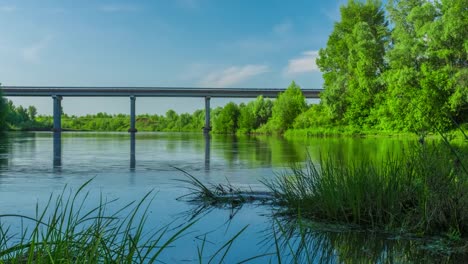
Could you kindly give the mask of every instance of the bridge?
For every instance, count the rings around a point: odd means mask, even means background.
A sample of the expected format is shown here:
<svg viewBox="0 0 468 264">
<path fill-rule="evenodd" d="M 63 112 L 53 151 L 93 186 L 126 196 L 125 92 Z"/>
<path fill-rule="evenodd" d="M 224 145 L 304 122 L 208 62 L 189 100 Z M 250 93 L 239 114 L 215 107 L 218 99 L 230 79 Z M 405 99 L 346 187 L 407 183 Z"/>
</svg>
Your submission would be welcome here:
<svg viewBox="0 0 468 264">
<path fill-rule="evenodd" d="M 202 88 L 180 87 L 101 87 L 55 86 L 1 86 L 4 96 L 11 97 L 49 97 L 53 98 L 53 132 L 61 132 L 61 102 L 64 97 L 130 97 L 130 125 L 129 132 L 137 132 L 136 127 L 136 114 L 135 110 L 137 97 L 194 97 L 205 98 L 205 124 L 203 129 L 206 134 L 211 130 L 210 121 L 210 98 L 254 98 L 261 95 L 267 98 L 276 98 L 280 93 L 285 91 L 285 89 L 266 88 L 265 89 L 253 88 Z M 306 98 L 318 98 L 322 89 L 302 89 L 302 92 Z"/>
</svg>

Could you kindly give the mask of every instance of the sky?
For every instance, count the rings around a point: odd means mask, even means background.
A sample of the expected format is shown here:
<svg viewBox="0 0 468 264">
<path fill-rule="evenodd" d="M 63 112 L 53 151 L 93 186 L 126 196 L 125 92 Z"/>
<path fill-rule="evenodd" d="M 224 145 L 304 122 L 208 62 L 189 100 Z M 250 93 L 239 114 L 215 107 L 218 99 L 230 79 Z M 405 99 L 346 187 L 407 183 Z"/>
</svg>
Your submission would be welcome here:
<svg viewBox="0 0 468 264">
<path fill-rule="evenodd" d="M 339 7 L 344 0 L 234 0 L 156 0 L 152 1 L 84 0 L 77 1 L 67 0 L 0 0 L 0 84 L 7 86 L 145 86 L 286 88 L 293 80 L 303 88 L 322 88 L 323 80 L 315 61 L 319 49 L 325 46 L 334 24 L 339 18 Z M 64 111 L 69 114 L 80 115 L 102 112 L 115 113 L 129 113 L 129 98 L 65 98 L 62 102 Z M 205 106 L 202 98 L 138 98 L 137 103 L 137 113 L 164 114 L 169 108 L 178 112 L 192 112 Z M 40 114 L 52 114 L 52 98 L 25 98 L 11 97 L 15 104 L 36 106 Z M 212 107 L 223 105 L 229 101 L 242 102 L 240 99 L 216 99 L 212 100 Z"/>
</svg>

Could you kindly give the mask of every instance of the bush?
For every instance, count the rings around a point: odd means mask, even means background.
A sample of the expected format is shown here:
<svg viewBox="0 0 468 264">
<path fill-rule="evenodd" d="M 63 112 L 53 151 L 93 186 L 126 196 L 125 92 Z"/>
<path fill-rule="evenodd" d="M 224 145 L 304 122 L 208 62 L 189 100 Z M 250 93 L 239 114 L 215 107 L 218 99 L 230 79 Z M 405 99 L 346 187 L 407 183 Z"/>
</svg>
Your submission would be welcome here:
<svg viewBox="0 0 468 264">
<path fill-rule="evenodd" d="M 281 133 L 291 127 L 295 118 L 300 114 L 306 110 L 306 105 L 305 98 L 299 86 L 293 81 L 289 87 L 287 88 L 285 92 L 280 94 L 275 102 L 273 106 L 272 113 L 272 117 L 269 121 L 271 127 L 277 132 Z"/>
</svg>

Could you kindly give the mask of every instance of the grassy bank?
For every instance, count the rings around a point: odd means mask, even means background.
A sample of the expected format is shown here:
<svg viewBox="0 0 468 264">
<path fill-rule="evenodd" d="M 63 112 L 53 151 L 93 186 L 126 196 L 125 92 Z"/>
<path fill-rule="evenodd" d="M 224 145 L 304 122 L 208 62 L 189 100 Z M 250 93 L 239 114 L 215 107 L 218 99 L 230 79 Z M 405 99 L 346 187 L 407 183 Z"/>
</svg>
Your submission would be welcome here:
<svg viewBox="0 0 468 264">
<path fill-rule="evenodd" d="M 362 161 L 346 165 L 341 161 L 323 158 L 317 166 L 310 161 L 307 168 L 294 168 L 290 174 L 286 174 L 266 183 L 284 209 L 285 213 L 295 215 L 299 213 L 306 218 L 354 224 L 373 229 L 409 232 L 424 235 L 442 234 L 456 238 L 468 236 L 468 177 L 466 165 L 468 160 L 459 149 L 424 144 L 410 152 L 406 152 L 400 156 L 378 162 Z M 455 150 L 457 155 L 452 155 Z"/>
<path fill-rule="evenodd" d="M 330 126 L 328 127 L 315 127 L 304 129 L 290 129 L 284 132 L 284 137 L 290 139 L 306 138 L 311 137 L 349 137 L 360 136 L 371 137 L 375 136 L 380 137 L 398 137 L 415 138 L 415 139 L 428 137 L 431 138 L 440 138 L 440 133 L 436 132 L 432 133 L 426 132 L 417 133 L 400 131 L 388 131 L 376 129 L 369 129 L 355 128 L 344 126 Z M 468 131 L 468 124 L 465 124 L 445 133 L 450 139 L 459 139 L 461 140 L 465 139 L 466 131 Z"/>
</svg>

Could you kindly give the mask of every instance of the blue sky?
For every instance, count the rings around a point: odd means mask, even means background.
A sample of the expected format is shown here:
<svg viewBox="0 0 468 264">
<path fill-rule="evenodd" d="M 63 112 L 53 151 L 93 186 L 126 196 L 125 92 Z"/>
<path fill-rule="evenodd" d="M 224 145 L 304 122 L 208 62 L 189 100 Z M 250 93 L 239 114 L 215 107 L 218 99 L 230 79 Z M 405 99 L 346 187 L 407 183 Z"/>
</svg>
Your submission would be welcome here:
<svg viewBox="0 0 468 264">
<path fill-rule="evenodd" d="M 339 17 L 339 7 L 344 0 L 317 1 L 309 0 L 217 0 L 99 1 L 84 0 L 76 1 L 54 0 L 14 1 L 0 0 L 0 25 L 2 33 L 0 37 L 0 82 L 4 85 L 122 86 L 160 86 L 285 88 L 293 79 L 304 88 L 322 88 L 323 79 L 315 64 L 316 52 L 325 45 L 334 23 Z M 128 113 L 130 101 L 126 98 L 64 98 L 63 105 L 65 112 L 79 115 L 104 111 L 112 113 Z M 137 100 L 137 113 L 163 113 L 171 108 L 179 112 L 190 112 L 203 107 L 203 99 L 192 99 L 142 98 Z M 51 98 L 12 98 L 16 104 L 37 106 L 39 113 L 50 114 L 52 110 Z M 212 99 L 212 106 L 224 105 L 229 99 Z"/>
</svg>

